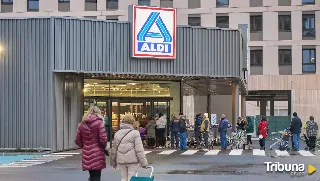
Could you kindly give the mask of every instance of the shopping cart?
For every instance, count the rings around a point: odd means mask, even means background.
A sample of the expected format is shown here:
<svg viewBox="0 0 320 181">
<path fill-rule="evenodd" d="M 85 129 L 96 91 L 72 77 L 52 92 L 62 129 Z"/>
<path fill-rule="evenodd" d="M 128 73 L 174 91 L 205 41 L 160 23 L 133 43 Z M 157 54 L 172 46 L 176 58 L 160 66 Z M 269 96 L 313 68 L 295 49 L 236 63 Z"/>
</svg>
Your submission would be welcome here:
<svg viewBox="0 0 320 181">
<path fill-rule="evenodd" d="M 136 175 L 131 178 L 130 181 L 154 181 L 154 177 L 153 174 L 154 168 L 152 166 L 148 166 L 147 168 L 151 168 L 151 172 L 149 177 L 144 177 L 138 176 L 138 173 L 139 169 L 136 173 Z"/>
</svg>

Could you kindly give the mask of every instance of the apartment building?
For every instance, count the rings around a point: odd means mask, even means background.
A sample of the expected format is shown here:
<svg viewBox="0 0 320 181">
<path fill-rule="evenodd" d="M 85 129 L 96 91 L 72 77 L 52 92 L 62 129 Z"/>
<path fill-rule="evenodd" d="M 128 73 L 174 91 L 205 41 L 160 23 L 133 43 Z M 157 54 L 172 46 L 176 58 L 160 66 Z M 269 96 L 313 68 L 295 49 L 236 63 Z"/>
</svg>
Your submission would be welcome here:
<svg viewBox="0 0 320 181">
<path fill-rule="evenodd" d="M 293 101 L 294 110 L 305 120 L 309 115 L 313 115 L 320 120 L 320 66 L 316 65 L 320 63 L 316 58 L 320 53 L 320 0 L 1 0 L 0 17 L 51 16 L 67 16 L 128 21 L 128 5 L 133 4 L 150 6 L 171 7 L 177 8 L 177 25 L 183 25 L 228 28 L 238 28 L 238 24 L 249 24 L 249 53 L 248 58 L 250 63 L 248 85 L 250 92 L 247 101 L 255 101 L 255 105 L 247 103 L 247 115 L 256 114 L 255 108 L 261 114 L 276 115 L 274 108 L 281 105 L 281 110 L 287 110 L 287 114 L 291 114 L 290 106 Z M 291 87 L 294 93 L 292 100 L 290 92 Z M 271 107 L 267 112 L 266 107 Z"/>
</svg>

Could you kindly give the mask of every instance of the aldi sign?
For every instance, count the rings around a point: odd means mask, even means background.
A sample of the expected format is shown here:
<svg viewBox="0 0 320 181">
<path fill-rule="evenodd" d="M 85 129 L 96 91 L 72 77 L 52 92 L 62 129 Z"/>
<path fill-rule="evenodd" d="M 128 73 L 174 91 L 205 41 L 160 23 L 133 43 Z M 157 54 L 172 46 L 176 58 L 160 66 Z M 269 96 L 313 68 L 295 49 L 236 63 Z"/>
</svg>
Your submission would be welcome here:
<svg viewBox="0 0 320 181">
<path fill-rule="evenodd" d="M 131 22 L 132 28 L 132 47 L 133 57 L 144 57 L 164 59 L 175 59 L 176 53 L 176 10 L 172 8 L 163 8 L 153 7 L 139 6 L 131 5 L 129 8 Z"/>
</svg>

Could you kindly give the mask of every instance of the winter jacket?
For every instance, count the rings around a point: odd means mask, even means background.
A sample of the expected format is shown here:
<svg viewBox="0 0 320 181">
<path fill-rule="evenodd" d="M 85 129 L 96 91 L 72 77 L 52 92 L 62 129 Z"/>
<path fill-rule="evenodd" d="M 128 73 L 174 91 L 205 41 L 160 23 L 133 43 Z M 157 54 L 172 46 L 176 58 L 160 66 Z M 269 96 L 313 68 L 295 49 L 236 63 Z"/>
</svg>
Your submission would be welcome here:
<svg viewBox="0 0 320 181">
<path fill-rule="evenodd" d="M 155 130 L 156 124 L 155 120 L 150 120 L 146 126 L 147 132 L 146 138 L 155 138 L 156 134 L 155 136 Z"/>
<path fill-rule="evenodd" d="M 210 122 L 208 118 L 207 118 L 202 122 L 201 127 L 201 132 L 208 132 L 210 127 L 209 126 Z"/>
<path fill-rule="evenodd" d="M 104 149 L 106 147 L 107 143 L 107 137 L 102 118 L 100 117 L 95 114 L 91 114 L 85 121 L 84 124 L 80 124 L 77 131 L 75 142 L 81 149 L 82 147 L 82 168 L 84 171 L 89 170 L 101 170 L 105 168 L 106 168 L 105 156 Z M 89 126 L 92 132 L 91 134 L 90 129 L 86 126 Z M 101 147 L 100 144 L 103 145 L 104 148 Z M 96 139 L 97 136 L 99 140 Z"/>
<path fill-rule="evenodd" d="M 145 140 L 146 136 L 146 129 L 141 127 L 139 129 L 140 136 L 142 140 Z"/>
<path fill-rule="evenodd" d="M 111 152 L 111 166 L 117 166 L 117 164 L 129 164 L 138 163 L 142 166 L 148 166 L 148 164 L 144 150 L 142 141 L 138 130 L 134 130 L 133 126 L 129 124 L 121 123 L 120 126 L 120 130 L 115 133 L 114 138 L 113 144 L 113 148 Z"/>
<path fill-rule="evenodd" d="M 159 118 L 156 120 L 157 129 L 164 128 L 166 128 L 167 122 L 167 121 L 165 117 L 166 116 L 163 116 Z"/>
<path fill-rule="evenodd" d="M 195 129 L 194 127 L 195 131 L 196 132 L 200 132 L 201 131 L 201 127 L 202 121 L 203 119 L 201 115 L 197 115 L 199 116 L 196 116 L 195 121 L 195 125 L 194 123 Z"/>
<path fill-rule="evenodd" d="M 249 134 L 254 132 L 254 124 L 251 118 L 249 117 L 248 116 L 247 121 L 248 121 L 246 129 L 246 133 Z"/>
<path fill-rule="evenodd" d="M 219 132 L 227 132 L 228 128 L 229 121 L 228 123 L 228 121 L 225 117 L 223 120 L 222 118 L 219 124 L 218 131 Z"/>
<path fill-rule="evenodd" d="M 180 131 L 180 120 L 178 118 L 174 117 L 173 117 L 170 122 L 170 129 L 172 132 L 176 132 Z"/>
<path fill-rule="evenodd" d="M 264 138 L 268 137 L 267 136 L 267 120 L 261 120 L 261 121 L 258 126 L 259 134 L 261 134 L 263 137 Z"/>
<path fill-rule="evenodd" d="M 180 133 L 185 132 L 186 132 L 187 127 L 186 120 L 185 118 L 180 118 L 179 123 L 179 129 Z"/>
<path fill-rule="evenodd" d="M 308 137 L 313 136 L 315 136 L 316 138 L 318 130 L 318 126 L 317 122 L 316 122 L 313 120 L 309 120 L 308 122 L 307 120 L 306 132 Z"/>
<path fill-rule="evenodd" d="M 293 117 L 291 123 L 291 127 L 290 129 L 293 135 L 294 134 L 299 134 L 301 133 L 302 123 L 301 119 L 298 117 L 294 116 L 294 119 Z"/>
</svg>

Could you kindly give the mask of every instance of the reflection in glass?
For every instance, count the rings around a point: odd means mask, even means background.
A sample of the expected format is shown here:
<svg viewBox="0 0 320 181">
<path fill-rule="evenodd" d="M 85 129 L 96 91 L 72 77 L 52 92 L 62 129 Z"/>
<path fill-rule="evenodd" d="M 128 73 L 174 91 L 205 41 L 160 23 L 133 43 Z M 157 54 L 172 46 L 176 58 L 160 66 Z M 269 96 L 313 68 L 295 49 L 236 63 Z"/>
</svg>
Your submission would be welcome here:
<svg viewBox="0 0 320 181">
<path fill-rule="evenodd" d="M 31 10 L 39 10 L 39 0 L 28 0 L 28 9 Z"/>
<path fill-rule="evenodd" d="M 313 65 L 311 64 L 307 65 L 303 65 L 303 72 L 315 72 L 316 71 L 316 67 L 314 63 Z"/>
</svg>

